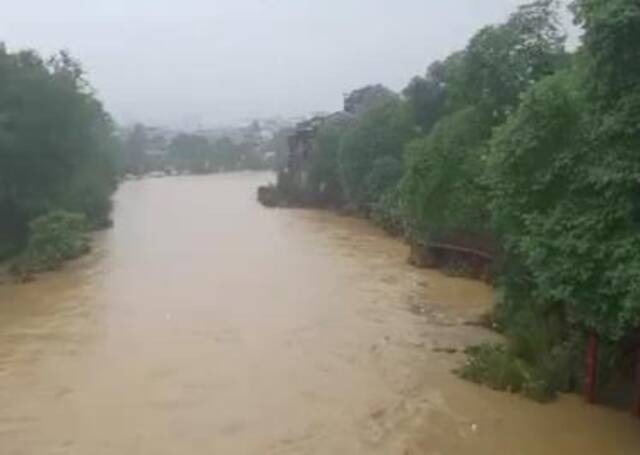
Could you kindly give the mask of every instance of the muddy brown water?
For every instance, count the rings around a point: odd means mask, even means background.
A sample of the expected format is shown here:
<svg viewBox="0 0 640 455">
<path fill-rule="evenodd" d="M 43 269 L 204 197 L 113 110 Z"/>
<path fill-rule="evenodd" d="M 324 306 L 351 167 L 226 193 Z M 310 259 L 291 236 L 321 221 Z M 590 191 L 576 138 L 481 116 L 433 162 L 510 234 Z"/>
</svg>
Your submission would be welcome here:
<svg viewBox="0 0 640 455">
<path fill-rule="evenodd" d="M 584 405 L 578 397 L 563 397 L 555 404 L 543 405 L 460 381 L 449 371 L 462 360 L 461 353 L 446 353 L 492 335 L 464 324 L 489 308 L 493 292 L 482 284 L 414 269 L 405 264 L 407 247 L 364 222 L 316 211 L 264 209 L 254 201 L 255 187 L 271 178 L 268 174 L 240 174 L 143 180 L 124 184 L 116 194 L 115 227 L 96 236 L 94 253 L 31 284 L 0 286 L 0 455 L 76 454 L 80 455 L 287 454 L 410 454 L 635 455 L 640 453 L 640 423 L 625 413 Z"/>
</svg>

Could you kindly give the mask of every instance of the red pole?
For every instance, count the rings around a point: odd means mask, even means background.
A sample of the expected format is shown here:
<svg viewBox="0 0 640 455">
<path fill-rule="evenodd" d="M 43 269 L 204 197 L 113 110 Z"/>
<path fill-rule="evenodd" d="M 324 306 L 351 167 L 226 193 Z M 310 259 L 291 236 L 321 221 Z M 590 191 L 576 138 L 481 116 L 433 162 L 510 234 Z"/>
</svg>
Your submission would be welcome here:
<svg viewBox="0 0 640 455">
<path fill-rule="evenodd" d="M 640 417 L 640 348 L 638 348 L 636 353 L 635 376 L 635 400 L 633 413 L 638 417 Z"/>
<path fill-rule="evenodd" d="M 596 399 L 597 378 L 598 362 L 598 336 L 593 332 L 591 332 L 588 343 L 586 365 L 587 367 L 585 385 L 584 394 L 585 392 L 585 400 L 590 404 L 595 403 Z"/>
</svg>

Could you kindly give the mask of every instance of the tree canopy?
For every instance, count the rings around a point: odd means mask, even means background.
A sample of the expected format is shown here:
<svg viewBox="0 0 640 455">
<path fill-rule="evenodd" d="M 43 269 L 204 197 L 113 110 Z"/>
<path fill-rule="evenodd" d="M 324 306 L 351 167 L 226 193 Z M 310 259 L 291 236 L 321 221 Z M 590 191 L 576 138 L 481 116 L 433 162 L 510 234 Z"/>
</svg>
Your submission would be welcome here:
<svg viewBox="0 0 640 455">
<path fill-rule="evenodd" d="M 339 152 L 339 170 L 344 190 L 349 200 L 356 205 L 361 206 L 376 202 L 384 190 L 397 183 L 398 179 L 386 180 L 384 185 L 367 185 L 373 163 L 378 162 L 378 173 L 380 173 L 380 158 L 387 158 L 384 162 L 389 163 L 392 159 L 401 160 L 404 144 L 415 133 L 409 112 L 404 103 L 398 100 L 390 100 L 372 109 L 363 115 L 354 127 L 347 130 L 341 140 Z"/>
<path fill-rule="evenodd" d="M 95 96 L 79 63 L 64 51 L 46 60 L 33 51 L 10 52 L 0 44 L 0 249 L 25 245 L 29 220 L 55 207 L 82 213 L 96 226 L 107 223 L 110 209 L 109 197 L 115 186 L 115 153 L 117 144 L 111 119 Z"/>
</svg>

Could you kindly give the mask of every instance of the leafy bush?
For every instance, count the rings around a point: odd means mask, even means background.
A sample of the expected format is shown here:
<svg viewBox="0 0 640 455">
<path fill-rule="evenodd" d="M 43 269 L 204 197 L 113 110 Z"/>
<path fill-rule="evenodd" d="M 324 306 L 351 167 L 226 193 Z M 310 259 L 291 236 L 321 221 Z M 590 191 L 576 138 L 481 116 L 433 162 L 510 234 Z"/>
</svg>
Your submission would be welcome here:
<svg viewBox="0 0 640 455">
<path fill-rule="evenodd" d="M 584 348 L 586 341 L 586 334 L 568 323 L 562 306 L 543 304 L 524 299 L 516 301 L 505 296 L 505 288 L 500 288 L 498 304 L 491 316 L 491 326 L 504 335 L 506 340 L 505 344 L 476 346 L 468 349 L 468 361 L 458 372 L 461 377 L 498 389 L 521 393 L 538 401 L 549 401 L 559 392 L 571 392 L 582 383 Z M 607 366 L 603 371 L 603 377 L 607 375 L 612 366 Z"/>
<path fill-rule="evenodd" d="M 537 401 L 544 402 L 554 399 L 556 391 L 553 381 L 553 375 L 559 365 L 549 365 L 549 368 L 533 365 L 517 356 L 506 346 L 499 344 L 483 344 L 465 349 L 469 360 L 456 372 L 463 378 L 481 384 L 487 385 L 496 390 L 520 393 Z"/>
<path fill-rule="evenodd" d="M 89 248 L 88 238 L 86 234 L 88 225 L 86 216 L 57 210 L 37 218 L 30 222 L 29 227 L 30 234 L 27 247 L 23 255 L 15 265 L 14 271 L 18 273 L 30 273 L 56 269 L 64 262 L 88 252 Z"/>
</svg>

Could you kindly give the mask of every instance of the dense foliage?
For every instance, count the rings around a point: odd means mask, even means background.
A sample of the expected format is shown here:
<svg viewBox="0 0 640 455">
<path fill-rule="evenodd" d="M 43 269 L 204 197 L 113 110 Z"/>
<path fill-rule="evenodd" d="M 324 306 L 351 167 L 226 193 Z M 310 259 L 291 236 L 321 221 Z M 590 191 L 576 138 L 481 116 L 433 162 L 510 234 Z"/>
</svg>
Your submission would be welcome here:
<svg viewBox="0 0 640 455">
<path fill-rule="evenodd" d="M 33 51 L 10 52 L 0 44 L 0 255 L 12 253 L 24 247 L 28 241 L 29 221 L 54 209 L 62 209 L 84 215 L 91 226 L 102 226 L 108 224 L 111 205 L 110 196 L 115 187 L 115 171 L 114 160 L 117 143 L 114 137 L 112 121 L 92 92 L 79 64 L 64 52 L 45 60 Z"/>
<path fill-rule="evenodd" d="M 572 323 L 599 334 L 606 339 L 618 340 L 640 325 L 640 232 L 638 228 L 638 198 L 640 186 L 640 129 L 639 78 L 637 71 L 638 51 L 628 35 L 640 27 L 640 8 L 632 2 L 607 2 L 585 1 L 577 4 L 586 31 L 584 44 L 572 69 L 543 81 L 527 93 L 521 106 L 495 134 L 489 170 L 495 221 L 511 254 L 523 265 L 527 292 L 537 305 L 561 307 Z M 620 63 L 619 56 L 630 58 L 628 66 Z"/>
<path fill-rule="evenodd" d="M 423 114 L 417 116 L 423 129 L 430 133 L 407 145 L 407 171 L 403 183 L 404 202 L 407 214 L 420 237 L 487 237 L 489 216 L 487 187 L 484 183 L 484 163 L 487 159 L 492 128 L 497 125 L 518 105 L 521 92 L 559 67 L 564 58 L 563 40 L 551 2 L 542 1 L 521 7 L 505 24 L 487 27 L 476 34 L 464 50 L 451 56 L 443 63 L 431 65 L 427 75 L 425 93 L 419 94 L 414 80 L 405 91 L 411 105 L 420 104 Z M 432 115 L 425 124 L 427 113 Z"/>
<path fill-rule="evenodd" d="M 398 169 L 398 164 L 402 158 L 404 144 L 412 137 L 414 131 L 410 115 L 404 104 L 398 100 L 390 100 L 366 112 L 354 127 L 347 130 L 342 137 L 340 145 L 338 165 L 343 188 L 349 202 L 359 207 L 364 207 L 376 202 L 383 195 L 385 191 L 392 188 L 399 180 L 401 173 Z"/>
<path fill-rule="evenodd" d="M 482 180 L 482 162 L 487 150 L 486 141 L 490 134 L 490 126 L 479 110 L 472 107 L 455 112 L 439 121 L 430 134 L 410 142 L 406 148 L 407 168 L 401 189 L 406 213 L 413 225 L 412 235 L 435 238 L 456 234 L 460 235 L 469 232 L 478 234 L 486 230 L 488 221 L 487 196 Z"/>
<path fill-rule="evenodd" d="M 23 254 L 13 266 L 15 272 L 25 274 L 56 269 L 65 261 L 76 258 L 89 250 L 88 239 L 86 235 L 88 227 L 86 216 L 58 210 L 54 210 L 29 222 L 29 239 L 28 244 Z"/>
<path fill-rule="evenodd" d="M 348 96 L 345 111 L 358 114 L 355 123 L 342 131 L 320 131 L 310 172 L 339 180 L 345 204 L 358 208 L 394 231 L 400 230 L 418 244 L 441 241 L 489 248 L 494 253 L 500 299 L 495 317 L 508 341 L 504 346 L 484 346 L 470 351 L 470 362 L 461 372 L 465 377 L 503 389 L 519 390 L 538 399 L 550 398 L 556 390 L 568 390 L 580 383 L 580 359 L 586 334 L 595 333 L 609 348 L 640 328 L 640 84 L 640 4 L 635 0 L 576 0 L 571 8 L 584 32 L 581 45 L 572 53 L 566 52 L 558 1 L 538 0 L 522 6 L 502 24 L 486 27 L 473 36 L 466 48 L 430 65 L 425 75 L 414 77 L 399 97 L 390 97 L 364 113 L 354 107 L 374 86 L 368 86 Z"/>
</svg>

